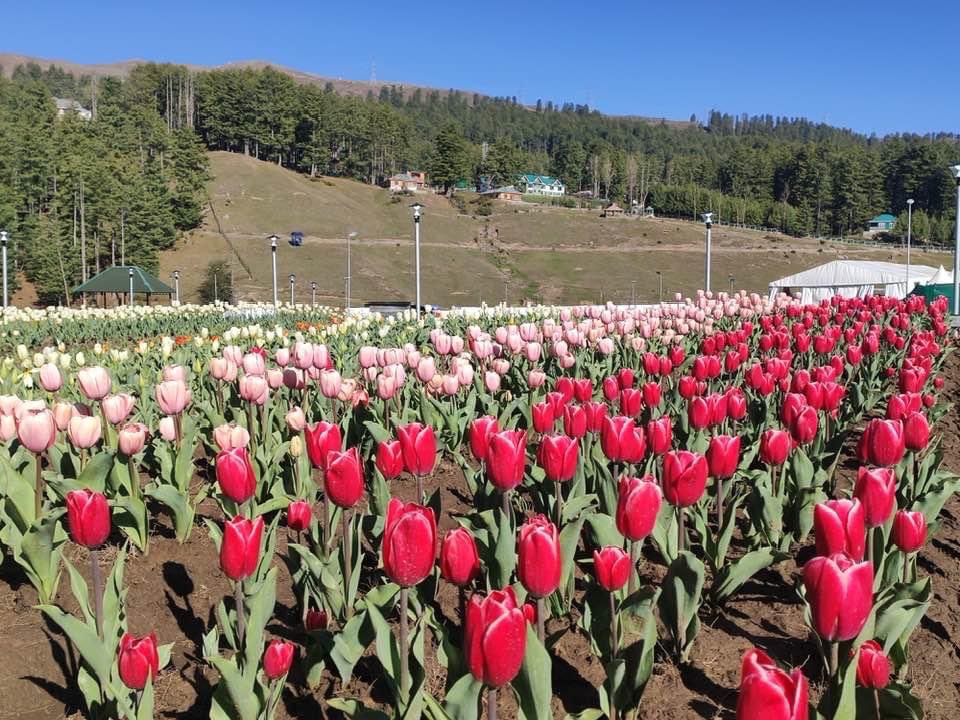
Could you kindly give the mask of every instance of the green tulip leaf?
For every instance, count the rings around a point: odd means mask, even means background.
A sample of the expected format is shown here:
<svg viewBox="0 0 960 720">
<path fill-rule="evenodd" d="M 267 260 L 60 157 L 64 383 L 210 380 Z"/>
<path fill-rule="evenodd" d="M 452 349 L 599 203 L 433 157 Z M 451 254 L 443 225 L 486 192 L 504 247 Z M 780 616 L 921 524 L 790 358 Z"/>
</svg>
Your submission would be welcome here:
<svg viewBox="0 0 960 720">
<path fill-rule="evenodd" d="M 524 720 L 552 720 L 551 698 L 553 694 L 551 678 L 552 666 L 550 656 L 537 637 L 535 630 L 528 622 L 526 629 L 526 649 L 521 670 L 512 683 L 519 702 L 518 717 Z"/>
</svg>

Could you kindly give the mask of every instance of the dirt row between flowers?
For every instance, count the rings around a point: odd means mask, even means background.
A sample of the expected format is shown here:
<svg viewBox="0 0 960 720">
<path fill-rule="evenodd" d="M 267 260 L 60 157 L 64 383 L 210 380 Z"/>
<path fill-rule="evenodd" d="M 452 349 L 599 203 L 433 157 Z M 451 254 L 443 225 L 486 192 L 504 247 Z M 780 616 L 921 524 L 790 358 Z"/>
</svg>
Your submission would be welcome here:
<svg viewBox="0 0 960 720">
<path fill-rule="evenodd" d="M 734 718 L 741 654 L 752 646 L 761 647 L 781 663 L 804 667 L 815 695 L 819 694 L 820 666 L 803 620 L 803 606 L 797 594 L 798 569 L 812 552 L 808 546 L 795 558 L 757 575 L 716 616 L 705 614 L 689 665 L 678 668 L 661 652 L 640 706 L 639 718 Z M 206 718 L 216 674 L 202 662 L 202 635 L 213 623 L 216 604 L 231 591 L 219 567 L 216 550 L 204 527 L 198 524 L 187 543 L 178 544 L 162 516 L 158 516 L 148 556 L 131 555 L 126 564 L 127 605 L 130 628 L 137 635 L 155 630 L 161 643 L 175 642 L 172 662 L 156 683 L 156 716 L 167 718 Z M 75 659 L 63 636 L 35 608 L 36 594 L 12 559 L 4 559 L 0 573 L 0 717 L 33 720 L 61 717 L 82 717 L 82 700 L 71 681 Z M 960 716 L 960 498 L 954 497 L 945 508 L 938 528 L 919 557 L 919 572 L 932 577 L 934 601 L 910 642 L 910 678 L 930 720 L 954 720 Z M 591 654 L 588 639 L 577 629 L 575 616 L 547 623 L 548 635 L 561 635 L 553 649 L 554 716 L 558 718 L 599 704 L 596 689 L 605 677 L 600 662 Z M 291 674 L 277 718 L 334 718 L 323 699 L 338 696 L 363 698 L 369 704 L 381 704 L 389 697 L 371 647 L 348 687 L 331 678 L 311 693 L 295 669 Z M 455 525 L 450 515 L 471 512 L 473 502 L 457 466 L 444 462 L 432 480 L 432 488 L 442 487 L 441 533 Z M 300 640 L 299 617 L 286 568 L 278 558 L 280 573 L 275 619 L 267 631 L 294 641 Z M 960 471 L 960 413 L 953 411 L 942 419 L 937 429 L 944 435 L 945 467 Z M 444 618 L 457 634 L 457 592 L 442 582 L 438 599 Z M 945 394 L 946 400 L 960 404 L 960 356 L 947 361 Z M 441 698 L 446 674 L 432 651 L 428 651 L 428 687 Z M 647 582 L 658 583 L 666 572 L 655 553 L 648 550 L 642 570 Z M 392 484 L 393 495 L 410 501 L 416 496 L 413 480 L 402 478 Z M 69 611 L 78 610 L 64 578 L 56 601 Z M 71 546 L 66 555 L 79 568 L 88 571 L 86 551 Z M 856 471 L 852 456 L 841 465 L 841 487 Z M 516 716 L 504 692 L 500 711 L 503 717 Z M 217 517 L 213 501 L 205 501 L 200 514 Z M 287 532 L 281 528 L 277 553 L 285 552 Z M 101 552 L 103 565 L 112 562 L 116 549 Z M 371 551 L 367 563 L 376 563 Z"/>
</svg>

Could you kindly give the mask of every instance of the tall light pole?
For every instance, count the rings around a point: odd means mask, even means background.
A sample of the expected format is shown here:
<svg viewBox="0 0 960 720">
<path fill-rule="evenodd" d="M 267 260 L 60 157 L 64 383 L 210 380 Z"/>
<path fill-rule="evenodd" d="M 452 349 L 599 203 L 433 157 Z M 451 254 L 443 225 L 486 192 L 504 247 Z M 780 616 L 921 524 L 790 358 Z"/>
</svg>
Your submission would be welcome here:
<svg viewBox="0 0 960 720">
<path fill-rule="evenodd" d="M 953 274 L 954 291 L 953 292 L 953 312 L 954 316 L 960 315 L 960 165 L 956 165 L 951 168 L 957 183 L 957 202 L 956 233 Z"/>
<path fill-rule="evenodd" d="M 708 294 L 711 290 L 711 273 L 712 251 L 712 240 L 711 236 L 712 222 L 712 213 L 703 213 L 703 220 L 705 224 L 706 231 L 705 242 L 705 285 L 704 289 Z"/>
<path fill-rule="evenodd" d="M 419 317 L 421 312 L 421 287 L 420 264 L 420 228 L 421 216 L 424 206 L 419 203 L 415 203 L 410 206 L 413 210 L 414 223 L 415 227 L 415 271 L 416 293 L 416 309 L 417 317 Z"/>
<path fill-rule="evenodd" d="M 311 297 L 312 307 L 316 307 L 316 298 L 317 284 L 314 280 L 311 284 Z"/>
<path fill-rule="evenodd" d="M 908 227 L 906 249 L 906 276 L 907 280 L 906 284 L 905 295 L 909 295 L 912 289 L 911 280 L 911 252 L 912 230 L 912 207 L 915 201 L 912 198 L 907 200 L 908 210 Z"/>
<path fill-rule="evenodd" d="M 659 302 L 663 302 L 663 276 L 662 271 L 656 271 L 656 275 L 658 276 L 658 282 L 659 288 L 658 292 Z"/>
<path fill-rule="evenodd" d="M 180 274 L 178 269 L 173 272 L 173 276 L 175 287 L 175 298 L 177 303 L 180 304 L 180 284 L 179 286 Z"/>
<path fill-rule="evenodd" d="M 295 274 L 291 273 L 289 276 L 290 296 L 290 305 L 293 306 L 295 301 Z"/>
<path fill-rule="evenodd" d="M 347 236 L 347 270 L 345 278 L 346 285 L 345 286 L 345 306 L 348 311 L 351 309 L 352 283 L 351 260 L 351 244 L 353 239 L 357 236 L 357 232 L 350 232 Z"/>
<path fill-rule="evenodd" d="M 134 304 L 134 272 L 132 267 L 128 269 L 129 289 L 129 304 L 132 308 Z"/>
<path fill-rule="evenodd" d="M 277 249 L 278 237 L 276 234 L 272 234 L 269 238 L 271 242 L 272 264 L 272 280 L 273 302 L 275 309 L 279 304 L 278 298 L 277 277 Z"/>
<path fill-rule="evenodd" d="M 5 310 L 8 306 L 8 274 L 7 257 L 8 235 L 7 231 L 0 231 L 0 245 L 2 245 L 2 273 L 3 295 L 3 307 Z"/>
<path fill-rule="evenodd" d="M 636 282 L 634 279 L 631 283 L 631 305 L 636 306 Z"/>
<path fill-rule="evenodd" d="M 735 278 L 733 275 L 729 275 L 728 277 L 730 289 L 730 293 L 733 294 L 734 287 L 735 283 Z"/>
</svg>

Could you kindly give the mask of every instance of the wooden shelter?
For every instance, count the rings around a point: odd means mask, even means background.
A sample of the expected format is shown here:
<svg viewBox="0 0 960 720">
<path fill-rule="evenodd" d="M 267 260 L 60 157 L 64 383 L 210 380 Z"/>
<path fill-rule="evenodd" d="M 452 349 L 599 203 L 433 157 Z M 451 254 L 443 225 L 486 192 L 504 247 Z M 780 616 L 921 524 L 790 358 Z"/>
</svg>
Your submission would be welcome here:
<svg viewBox="0 0 960 720">
<path fill-rule="evenodd" d="M 114 293 L 116 300 L 115 305 L 130 304 L 131 281 L 134 295 L 145 295 L 147 305 L 153 295 L 168 295 L 168 300 L 172 300 L 175 290 L 171 287 L 146 271 L 136 266 L 112 266 L 94 276 L 72 290 L 72 294 L 84 296 L 90 293 L 101 295 L 100 307 L 106 307 L 108 293 Z"/>
</svg>

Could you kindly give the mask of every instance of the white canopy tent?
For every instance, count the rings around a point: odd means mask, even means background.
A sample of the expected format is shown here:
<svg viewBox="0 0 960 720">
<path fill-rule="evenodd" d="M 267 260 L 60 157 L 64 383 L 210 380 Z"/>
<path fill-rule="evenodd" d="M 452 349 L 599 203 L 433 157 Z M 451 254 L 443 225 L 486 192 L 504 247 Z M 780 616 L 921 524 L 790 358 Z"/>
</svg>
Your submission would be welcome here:
<svg viewBox="0 0 960 720">
<path fill-rule="evenodd" d="M 770 298 L 774 299 L 779 292 L 787 292 L 805 304 L 817 303 L 834 295 L 857 297 L 882 293 L 893 298 L 902 298 L 917 285 L 925 281 L 937 272 L 936 268 L 920 265 L 911 265 L 909 282 L 907 276 L 907 265 L 893 263 L 856 260 L 836 260 L 769 283 Z"/>
<path fill-rule="evenodd" d="M 953 284 L 953 273 L 947 270 L 941 265 L 938 269 L 935 274 L 930 277 L 924 282 L 922 284 L 926 285 Z"/>
</svg>

